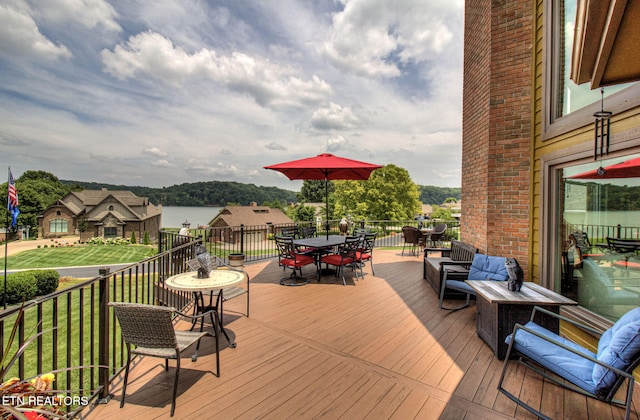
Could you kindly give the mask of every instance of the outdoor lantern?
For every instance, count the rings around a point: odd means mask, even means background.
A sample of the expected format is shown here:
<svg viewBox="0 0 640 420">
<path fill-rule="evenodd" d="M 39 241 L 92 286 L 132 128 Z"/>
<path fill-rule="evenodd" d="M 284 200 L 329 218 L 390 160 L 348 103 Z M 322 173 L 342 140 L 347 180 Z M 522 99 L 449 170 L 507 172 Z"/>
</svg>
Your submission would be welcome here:
<svg viewBox="0 0 640 420">
<path fill-rule="evenodd" d="M 609 155 L 610 129 L 610 117 L 612 116 L 612 112 L 604 110 L 604 89 L 601 89 L 601 93 L 602 97 L 601 102 L 601 111 L 595 112 L 593 115 L 595 119 L 594 136 L 594 160 L 597 160 L 599 156 Z"/>
</svg>

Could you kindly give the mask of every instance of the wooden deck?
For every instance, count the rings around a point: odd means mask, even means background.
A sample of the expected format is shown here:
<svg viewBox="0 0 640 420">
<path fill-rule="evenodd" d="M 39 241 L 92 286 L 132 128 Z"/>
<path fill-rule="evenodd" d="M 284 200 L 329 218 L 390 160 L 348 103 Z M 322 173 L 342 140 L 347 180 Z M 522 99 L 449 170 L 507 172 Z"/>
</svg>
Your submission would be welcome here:
<svg viewBox="0 0 640 420">
<path fill-rule="evenodd" d="M 427 419 L 444 418 L 458 419 L 535 418 L 496 391 L 502 364 L 475 332 L 475 306 L 455 312 L 439 310 L 435 293 L 422 277 L 422 258 L 401 255 L 399 251 L 375 250 L 375 277 L 367 265 L 364 279 L 348 281 L 345 287 L 338 278 L 327 277 L 300 287 L 285 287 L 277 284 L 283 273 L 274 259 L 245 266 L 252 279 L 250 318 L 235 313 L 244 310 L 244 298 L 237 298 L 225 304 L 225 326 L 237 339 L 237 349 L 230 348 L 221 339 L 221 377 L 214 377 L 215 361 L 212 339 L 205 343 L 196 362 L 183 357 L 175 418 L 229 419 L 234 418 L 302 419 L 321 418 Z M 94 419 L 136 419 L 169 418 L 174 370 L 165 373 L 162 359 L 141 358 L 131 370 L 125 407 L 120 410 L 121 380 L 113 384 L 114 399 L 85 411 L 86 418 Z M 506 387 L 554 418 L 608 419 L 624 417 L 621 410 L 543 383 L 539 377 L 518 367 L 508 373 Z M 306 276 L 313 278 L 312 269 L 306 267 Z"/>
</svg>

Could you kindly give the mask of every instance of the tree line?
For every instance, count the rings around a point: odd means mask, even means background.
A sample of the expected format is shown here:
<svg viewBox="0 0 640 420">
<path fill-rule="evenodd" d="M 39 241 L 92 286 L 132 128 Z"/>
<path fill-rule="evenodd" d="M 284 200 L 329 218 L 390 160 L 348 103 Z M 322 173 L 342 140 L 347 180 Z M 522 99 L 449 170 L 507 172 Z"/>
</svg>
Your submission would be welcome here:
<svg viewBox="0 0 640 420">
<path fill-rule="evenodd" d="M 72 191 L 108 189 L 130 191 L 140 197 L 148 197 L 151 203 L 169 206 L 207 206 L 248 205 L 252 202 L 273 207 L 286 208 L 289 203 L 301 202 L 308 203 L 325 201 L 325 181 L 304 181 L 301 190 L 297 192 L 274 187 L 267 187 L 235 182 L 216 181 L 185 183 L 168 187 L 156 188 L 140 186 L 131 186 L 67 180 L 61 180 L 51 173 L 37 170 L 28 170 L 15 180 L 18 192 L 20 214 L 18 218 L 18 225 L 34 228 L 38 225 L 38 216 L 48 207 Z M 387 218 L 411 218 L 420 212 L 420 203 L 440 204 L 450 197 L 460 199 L 460 189 L 417 185 L 412 182 L 407 171 L 394 165 L 393 164 L 374 172 L 370 181 L 332 181 L 328 183 L 330 214 L 337 216 L 347 213 L 358 216 L 378 219 Z M 0 209 L 0 226 L 7 227 L 7 208 L 3 205 Z M 0 187 L 6 194 L 7 188 L 6 181 Z M 310 212 L 310 210 L 301 208 L 300 212 Z"/>
</svg>

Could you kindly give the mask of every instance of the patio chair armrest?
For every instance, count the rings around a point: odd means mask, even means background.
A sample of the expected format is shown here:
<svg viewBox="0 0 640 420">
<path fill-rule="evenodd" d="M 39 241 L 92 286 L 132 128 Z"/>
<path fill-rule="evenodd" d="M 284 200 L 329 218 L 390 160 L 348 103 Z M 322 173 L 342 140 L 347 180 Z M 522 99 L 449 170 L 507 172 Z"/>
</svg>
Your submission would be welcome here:
<svg viewBox="0 0 640 420">
<path fill-rule="evenodd" d="M 516 335 L 518 330 L 522 330 L 539 338 L 547 342 L 557 346 L 576 355 L 595 363 L 628 379 L 635 380 L 632 374 L 621 370 L 611 365 L 601 361 L 588 354 L 583 353 L 562 343 L 545 336 L 521 324 L 515 323 L 512 335 L 512 342 L 515 341 Z"/>
<path fill-rule="evenodd" d="M 530 321 L 534 321 L 535 316 L 536 312 L 539 312 L 546 316 L 552 317 L 568 323 L 581 329 L 587 332 L 597 335 L 598 337 L 602 335 L 602 332 L 595 329 L 586 325 L 576 321 L 568 318 L 559 314 L 538 306 L 534 306 L 530 319 Z"/>
<path fill-rule="evenodd" d="M 474 262 L 472 261 L 441 261 L 440 264 L 443 269 L 444 269 L 444 266 L 449 265 L 465 266 L 469 266 Z"/>
<path fill-rule="evenodd" d="M 452 249 L 450 248 L 445 248 L 429 247 L 425 247 L 424 250 L 424 254 L 428 259 L 428 253 L 431 252 L 441 252 L 441 257 L 446 257 L 450 256 Z"/>
<path fill-rule="evenodd" d="M 190 315 L 180 311 L 175 310 L 175 314 L 184 318 L 191 320 L 198 320 L 216 311 L 213 309 L 194 315 Z"/>
</svg>

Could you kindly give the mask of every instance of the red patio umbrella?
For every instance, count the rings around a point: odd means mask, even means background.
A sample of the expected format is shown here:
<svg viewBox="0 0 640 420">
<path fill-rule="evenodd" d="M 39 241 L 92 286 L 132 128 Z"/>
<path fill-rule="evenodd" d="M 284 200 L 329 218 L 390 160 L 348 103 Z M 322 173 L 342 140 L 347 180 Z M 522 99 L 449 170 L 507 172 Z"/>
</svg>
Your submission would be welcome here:
<svg viewBox="0 0 640 420">
<path fill-rule="evenodd" d="M 569 177 L 571 179 L 606 179 L 627 178 L 640 177 L 640 157 L 639 157 L 602 168 L 602 167 Z"/>
<path fill-rule="evenodd" d="M 328 153 L 324 153 L 313 157 L 296 160 L 263 167 L 265 168 L 278 171 L 284 174 L 291 180 L 325 180 L 326 216 L 325 230 L 328 238 L 329 227 L 328 190 L 328 180 L 367 180 L 372 172 L 377 169 L 383 166 L 336 156 Z"/>
</svg>

